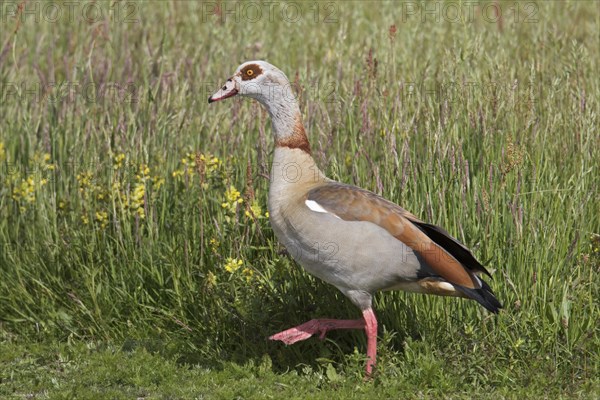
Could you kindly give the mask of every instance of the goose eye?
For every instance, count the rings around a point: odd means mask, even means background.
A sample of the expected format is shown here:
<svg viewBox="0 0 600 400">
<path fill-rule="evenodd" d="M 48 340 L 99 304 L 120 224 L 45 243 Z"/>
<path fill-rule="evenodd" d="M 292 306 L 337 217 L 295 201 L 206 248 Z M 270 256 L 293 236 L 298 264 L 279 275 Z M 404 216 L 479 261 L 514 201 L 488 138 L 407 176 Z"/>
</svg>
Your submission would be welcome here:
<svg viewBox="0 0 600 400">
<path fill-rule="evenodd" d="M 239 73 L 239 75 L 243 81 L 248 81 L 254 79 L 262 73 L 262 70 L 258 65 L 254 64 L 249 64 L 244 67 Z"/>
</svg>

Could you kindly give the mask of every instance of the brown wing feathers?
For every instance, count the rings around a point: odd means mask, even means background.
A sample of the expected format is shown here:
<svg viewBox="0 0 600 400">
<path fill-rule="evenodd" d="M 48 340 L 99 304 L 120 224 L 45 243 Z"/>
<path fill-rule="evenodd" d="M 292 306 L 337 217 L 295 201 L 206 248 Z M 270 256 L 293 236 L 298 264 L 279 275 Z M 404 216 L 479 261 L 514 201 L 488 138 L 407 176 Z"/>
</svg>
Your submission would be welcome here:
<svg viewBox="0 0 600 400">
<path fill-rule="evenodd" d="M 411 220 L 419 221 L 417 218 L 400 207 L 370 192 L 348 185 L 330 183 L 311 190 L 308 195 L 308 200 L 314 200 L 327 210 L 333 213 L 344 220 L 367 221 L 377 224 L 418 253 L 436 273 L 451 283 L 474 289 L 481 288 L 480 284 L 473 274 L 469 271 L 447 251 L 433 240 L 422 230 L 417 227 Z"/>
<path fill-rule="evenodd" d="M 497 312 L 501 305 L 494 296 L 488 284 L 475 276 L 473 272 L 489 273 L 475 258 L 468 249 L 442 229 L 436 226 L 423 222 L 399 206 L 365 190 L 348 185 L 336 183 L 329 183 L 311 190 L 308 194 L 308 199 L 315 201 L 325 209 L 343 219 L 351 221 L 368 221 L 376 224 L 387 230 L 392 235 L 410 247 L 423 258 L 436 274 L 443 278 L 468 297 L 475 299 L 490 311 Z"/>
</svg>

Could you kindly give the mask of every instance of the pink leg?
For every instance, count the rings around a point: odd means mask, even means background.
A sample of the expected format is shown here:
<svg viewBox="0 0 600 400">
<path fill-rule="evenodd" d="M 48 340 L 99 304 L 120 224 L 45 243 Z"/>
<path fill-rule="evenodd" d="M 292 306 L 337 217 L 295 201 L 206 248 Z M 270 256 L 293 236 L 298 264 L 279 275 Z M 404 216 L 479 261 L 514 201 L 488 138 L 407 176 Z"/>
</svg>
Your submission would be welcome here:
<svg viewBox="0 0 600 400">
<path fill-rule="evenodd" d="M 376 363 L 377 341 L 377 320 L 375 315 L 372 309 L 369 308 L 363 311 L 363 315 L 365 322 L 365 329 L 367 337 L 367 355 L 368 359 L 366 367 L 366 375 L 370 377 L 372 370 Z"/>
<path fill-rule="evenodd" d="M 320 339 L 324 339 L 327 331 L 338 329 L 365 329 L 367 337 L 367 355 L 369 359 L 367 362 L 366 371 L 367 375 L 371 375 L 372 369 L 376 362 L 377 326 L 377 322 L 373 309 L 369 308 L 363 311 L 363 315 L 364 319 L 354 320 L 314 319 L 303 324 L 275 334 L 269 337 L 270 340 L 279 340 L 288 345 L 307 339 L 313 335 L 318 333 Z"/>
</svg>

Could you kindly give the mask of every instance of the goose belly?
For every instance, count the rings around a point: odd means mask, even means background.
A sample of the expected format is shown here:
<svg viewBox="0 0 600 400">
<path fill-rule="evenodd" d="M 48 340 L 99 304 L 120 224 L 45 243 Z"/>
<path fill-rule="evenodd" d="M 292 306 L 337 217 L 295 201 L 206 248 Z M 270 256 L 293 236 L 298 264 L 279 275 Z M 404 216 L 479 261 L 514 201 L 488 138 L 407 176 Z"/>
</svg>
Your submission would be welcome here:
<svg viewBox="0 0 600 400">
<path fill-rule="evenodd" d="M 371 293 L 405 282 L 417 281 L 419 273 L 423 267 L 411 249 L 403 243 L 392 236 L 384 229 L 370 222 L 342 220 L 332 215 L 314 212 L 304 207 L 299 207 L 293 211 L 279 209 L 270 206 L 270 218 L 273 229 L 280 242 L 285 246 L 292 258 L 312 274 L 344 291 L 351 290 L 359 290 Z"/>
</svg>

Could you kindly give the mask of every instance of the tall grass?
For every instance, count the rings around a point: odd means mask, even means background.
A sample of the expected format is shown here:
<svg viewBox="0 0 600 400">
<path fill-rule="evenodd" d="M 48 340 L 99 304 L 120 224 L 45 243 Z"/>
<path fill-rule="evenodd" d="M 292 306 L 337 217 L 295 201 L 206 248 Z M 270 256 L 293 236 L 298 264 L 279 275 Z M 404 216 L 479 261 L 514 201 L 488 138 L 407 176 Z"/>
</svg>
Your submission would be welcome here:
<svg viewBox="0 0 600 400">
<path fill-rule="evenodd" d="M 598 375 L 600 273 L 598 135 L 598 14 L 593 2 L 518 3 L 519 7 L 535 4 L 535 19 L 527 22 L 518 17 L 489 22 L 476 7 L 473 19 L 462 23 L 408 16 L 394 3 L 331 3 L 333 22 L 325 22 L 326 4 L 319 5 L 321 13 L 290 22 L 276 16 L 256 23 L 210 14 L 206 5 L 190 2 L 132 2 L 135 22 L 107 18 L 94 22 L 60 20 L 5 19 L 1 53 L 0 184 L 0 331 L 4 340 L 141 342 L 162 344 L 190 362 L 246 361 L 270 354 L 276 368 L 284 370 L 323 357 L 360 366 L 350 355 L 354 346 L 365 347 L 362 333 L 331 333 L 332 341 L 311 340 L 289 348 L 265 341 L 270 333 L 317 316 L 347 318 L 357 316 L 357 310 L 333 288 L 305 274 L 276 242 L 265 214 L 271 144 L 269 119 L 256 103 L 236 99 L 208 107 L 206 99 L 245 59 L 265 59 L 280 67 L 295 84 L 317 163 L 331 177 L 381 193 L 424 219 L 441 225 L 469 246 L 493 273 L 492 286 L 506 308 L 498 317 L 490 316 L 473 302 L 398 293 L 379 294 L 375 299 L 387 350 L 402 352 L 404 363 L 420 355 L 441 359 L 494 386 L 526 379 L 518 374 L 536 365 L 563 385 L 573 385 Z"/>
</svg>

